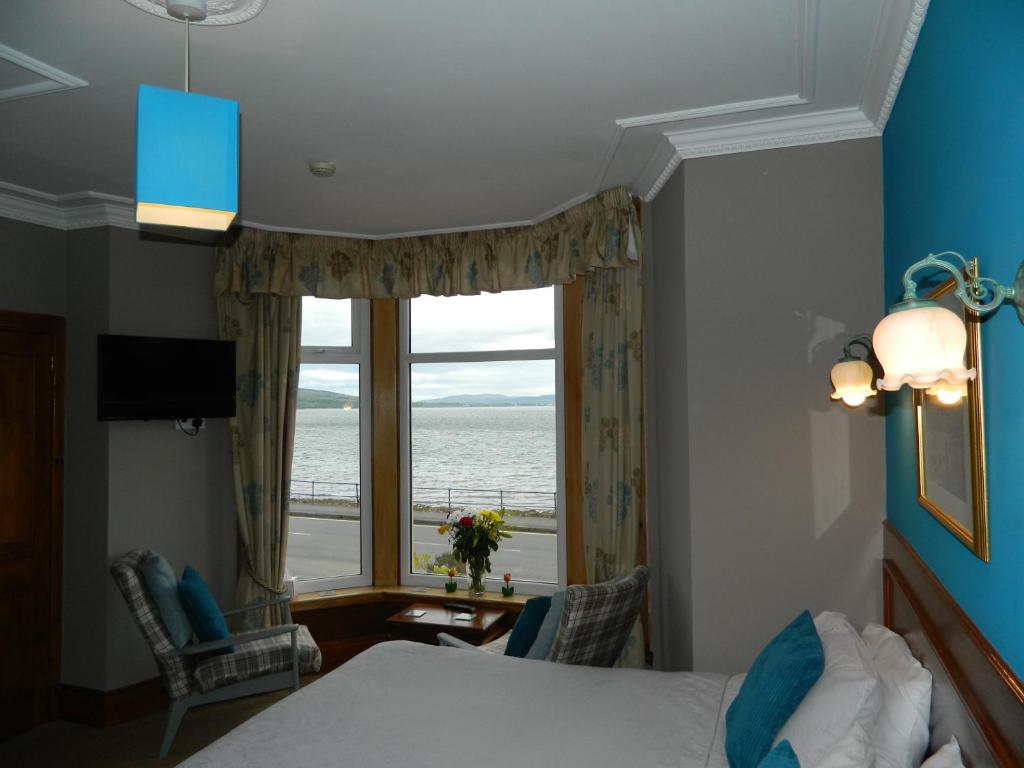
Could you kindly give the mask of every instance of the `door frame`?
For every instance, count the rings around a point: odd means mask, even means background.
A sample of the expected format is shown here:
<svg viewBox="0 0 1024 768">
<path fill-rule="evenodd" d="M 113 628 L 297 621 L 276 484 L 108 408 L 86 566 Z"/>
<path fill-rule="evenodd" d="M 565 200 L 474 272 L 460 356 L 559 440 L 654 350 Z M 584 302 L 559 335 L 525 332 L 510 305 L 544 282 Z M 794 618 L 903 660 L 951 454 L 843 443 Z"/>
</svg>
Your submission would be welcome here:
<svg viewBox="0 0 1024 768">
<path fill-rule="evenodd" d="M 61 681 L 62 623 L 63 525 L 65 401 L 65 366 L 66 322 L 64 317 L 6 311 L 0 311 L 0 332 L 34 333 L 49 336 L 51 340 L 54 403 L 51 464 L 50 555 L 50 586 L 49 604 L 50 638 L 48 656 L 49 718 L 55 715 L 56 698 L 55 694 Z"/>
</svg>

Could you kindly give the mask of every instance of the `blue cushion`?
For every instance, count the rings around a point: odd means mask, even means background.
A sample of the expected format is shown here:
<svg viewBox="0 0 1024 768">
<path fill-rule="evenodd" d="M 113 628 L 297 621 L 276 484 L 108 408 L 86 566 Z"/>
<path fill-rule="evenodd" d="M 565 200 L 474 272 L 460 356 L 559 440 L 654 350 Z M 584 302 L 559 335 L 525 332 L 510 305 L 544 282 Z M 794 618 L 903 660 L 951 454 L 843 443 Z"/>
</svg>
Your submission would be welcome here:
<svg viewBox="0 0 1024 768">
<path fill-rule="evenodd" d="M 549 608 L 539 629 L 536 638 L 524 658 L 530 659 L 546 659 L 551 649 L 559 626 L 565 595 L 564 591 L 558 591 L 552 595 Z"/>
<path fill-rule="evenodd" d="M 197 637 L 202 642 L 224 639 L 229 636 L 229 631 L 222 612 L 204 580 L 191 566 L 186 566 L 178 587 L 181 600 Z M 233 653 L 233 647 L 229 646 L 218 653 Z"/>
<path fill-rule="evenodd" d="M 547 596 L 532 597 L 526 602 L 510 633 L 505 652 L 506 656 L 525 657 L 535 641 L 538 633 L 551 605 L 551 598 Z"/>
<path fill-rule="evenodd" d="M 152 552 L 141 564 L 141 571 L 148 593 L 155 603 L 162 621 L 174 646 L 179 649 L 188 643 L 192 636 L 192 627 L 180 599 L 178 589 L 178 580 L 167 560 L 161 555 Z"/>
<path fill-rule="evenodd" d="M 800 768 L 800 763 L 788 740 L 783 740 L 762 759 L 756 768 Z"/>
<path fill-rule="evenodd" d="M 769 752 L 776 735 L 797 708 L 824 670 L 824 654 L 821 642 L 809 612 L 804 611 L 769 643 L 756 658 L 726 716 L 726 752 L 731 768 L 756 768 Z"/>
</svg>

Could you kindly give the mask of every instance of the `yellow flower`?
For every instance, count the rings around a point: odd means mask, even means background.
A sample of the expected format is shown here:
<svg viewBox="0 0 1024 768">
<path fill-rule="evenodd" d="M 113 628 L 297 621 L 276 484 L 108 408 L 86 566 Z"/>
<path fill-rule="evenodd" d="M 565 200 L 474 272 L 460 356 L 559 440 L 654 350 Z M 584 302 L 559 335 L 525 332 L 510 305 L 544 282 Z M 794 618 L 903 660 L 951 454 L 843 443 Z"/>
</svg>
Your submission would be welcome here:
<svg viewBox="0 0 1024 768">
<path fill-rule="evenodd" d="M 438 528 L 438 533 L 443 535 L 447 533 L 449 529 L 449 524 L 445 523 Z"/>
</svg>

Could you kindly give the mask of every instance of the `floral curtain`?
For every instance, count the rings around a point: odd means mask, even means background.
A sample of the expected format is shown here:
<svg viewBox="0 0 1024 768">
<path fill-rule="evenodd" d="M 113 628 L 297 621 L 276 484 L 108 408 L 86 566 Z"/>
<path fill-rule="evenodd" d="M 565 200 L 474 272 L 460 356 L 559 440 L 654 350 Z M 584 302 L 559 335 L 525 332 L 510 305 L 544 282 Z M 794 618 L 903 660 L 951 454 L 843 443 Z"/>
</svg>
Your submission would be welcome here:
<svg viewBox="0 0 1024 768">
<path fill-rule="evenodd" d="M 420 295 L 469 295 L 569 283 L 584 275 L 583 324 L 584 370 L 588 377 L 583 386 L 584 526 L 588 579 L 593 583 L 624 573 L 637 563 L 643 483 L 640 455 L 642 451 L 640 233 L 637 213 L 626 189 L 617 187 L 533 226 L 374 241 L 243 229 L 219 250 L 215 284 L 223 338 L 237 340 L 238 415 L 231 425 L 242 558 L 239 597 L 243 603 L 279 591 L 283 583 L 290 471 L 298 365 L 300 296 L 327 298 L 410 298 Z M 643 638 L 633 637 L 625 661 L 638 667 L 643 662 Z"/>
<path fill-rule="evenodd" d="M 582 311 L 583 377 L 582 387 L 583 515 L 583 537 L 587 576 L 590 583 L 606 581 L 629 572 L 638 563 L 645 488 L 643 456 L 644 432 L 642 342 L 643 296 L 640 269 L 600 269 L 586 275 L 583 286 Z M 645 644 L 641 623 L 637 624 L 619 661 L 622 666 L 643 667 Z"/>
<path fill-rule="evenodd" d="M 617 187 L 533 226 L 385 240 L 367 240 L 241 229 L 233 240 L 219 250 L 215 288 L 217 295 L 240 294 L 310 295 L 325 298 L 410 298 L 423 294 L 441 296 L 464 295 L 540 287 L 571 282 L 577 276 L 597 268 L 634 266 L 639 258 L 639 225 L 627 190 Z"/>
<path fill-rule="evenodd" d="M 237 604 L 243 605 L 266 600 L 282 592 L 286 554 L 292 453 L 298 380 L 301 297 L 258 295 L 224 295 L 217 297 L 221 338 L 236 342 L 236 417 L 231 421 L 230 432 L 233 459 L 239 546 L 239 579 L 237 589 Z M 246 616 L 249 621 L 259 618 L 275 622 L 279 616 L 273 611 L 264 617 Z"/>
</svg>

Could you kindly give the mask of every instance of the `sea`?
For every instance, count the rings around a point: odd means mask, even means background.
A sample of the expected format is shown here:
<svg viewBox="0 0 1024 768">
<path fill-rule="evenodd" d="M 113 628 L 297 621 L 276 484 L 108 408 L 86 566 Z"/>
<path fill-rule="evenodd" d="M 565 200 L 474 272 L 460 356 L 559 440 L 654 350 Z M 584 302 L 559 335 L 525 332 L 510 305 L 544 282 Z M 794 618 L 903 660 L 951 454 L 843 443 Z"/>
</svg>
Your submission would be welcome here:
<svg viewBox="0 0 1024 768">
<path fill-rule="evenodd" d="M 513 510 L 548 512 L 554 509 L 556 486 L 556 409 L 552 406 L 515 406 L 465 407 L 412 407 L 410 423 L 413 502 L 418 505 L 443 507 L 449 505 L 472 509 L 502 507 Z M 359 445 L 360 409 L 298 409 L 292 473 L 292 497 L 298 499 L 333 497 L 354 499 L 359 478 Z"/>
</svg>

